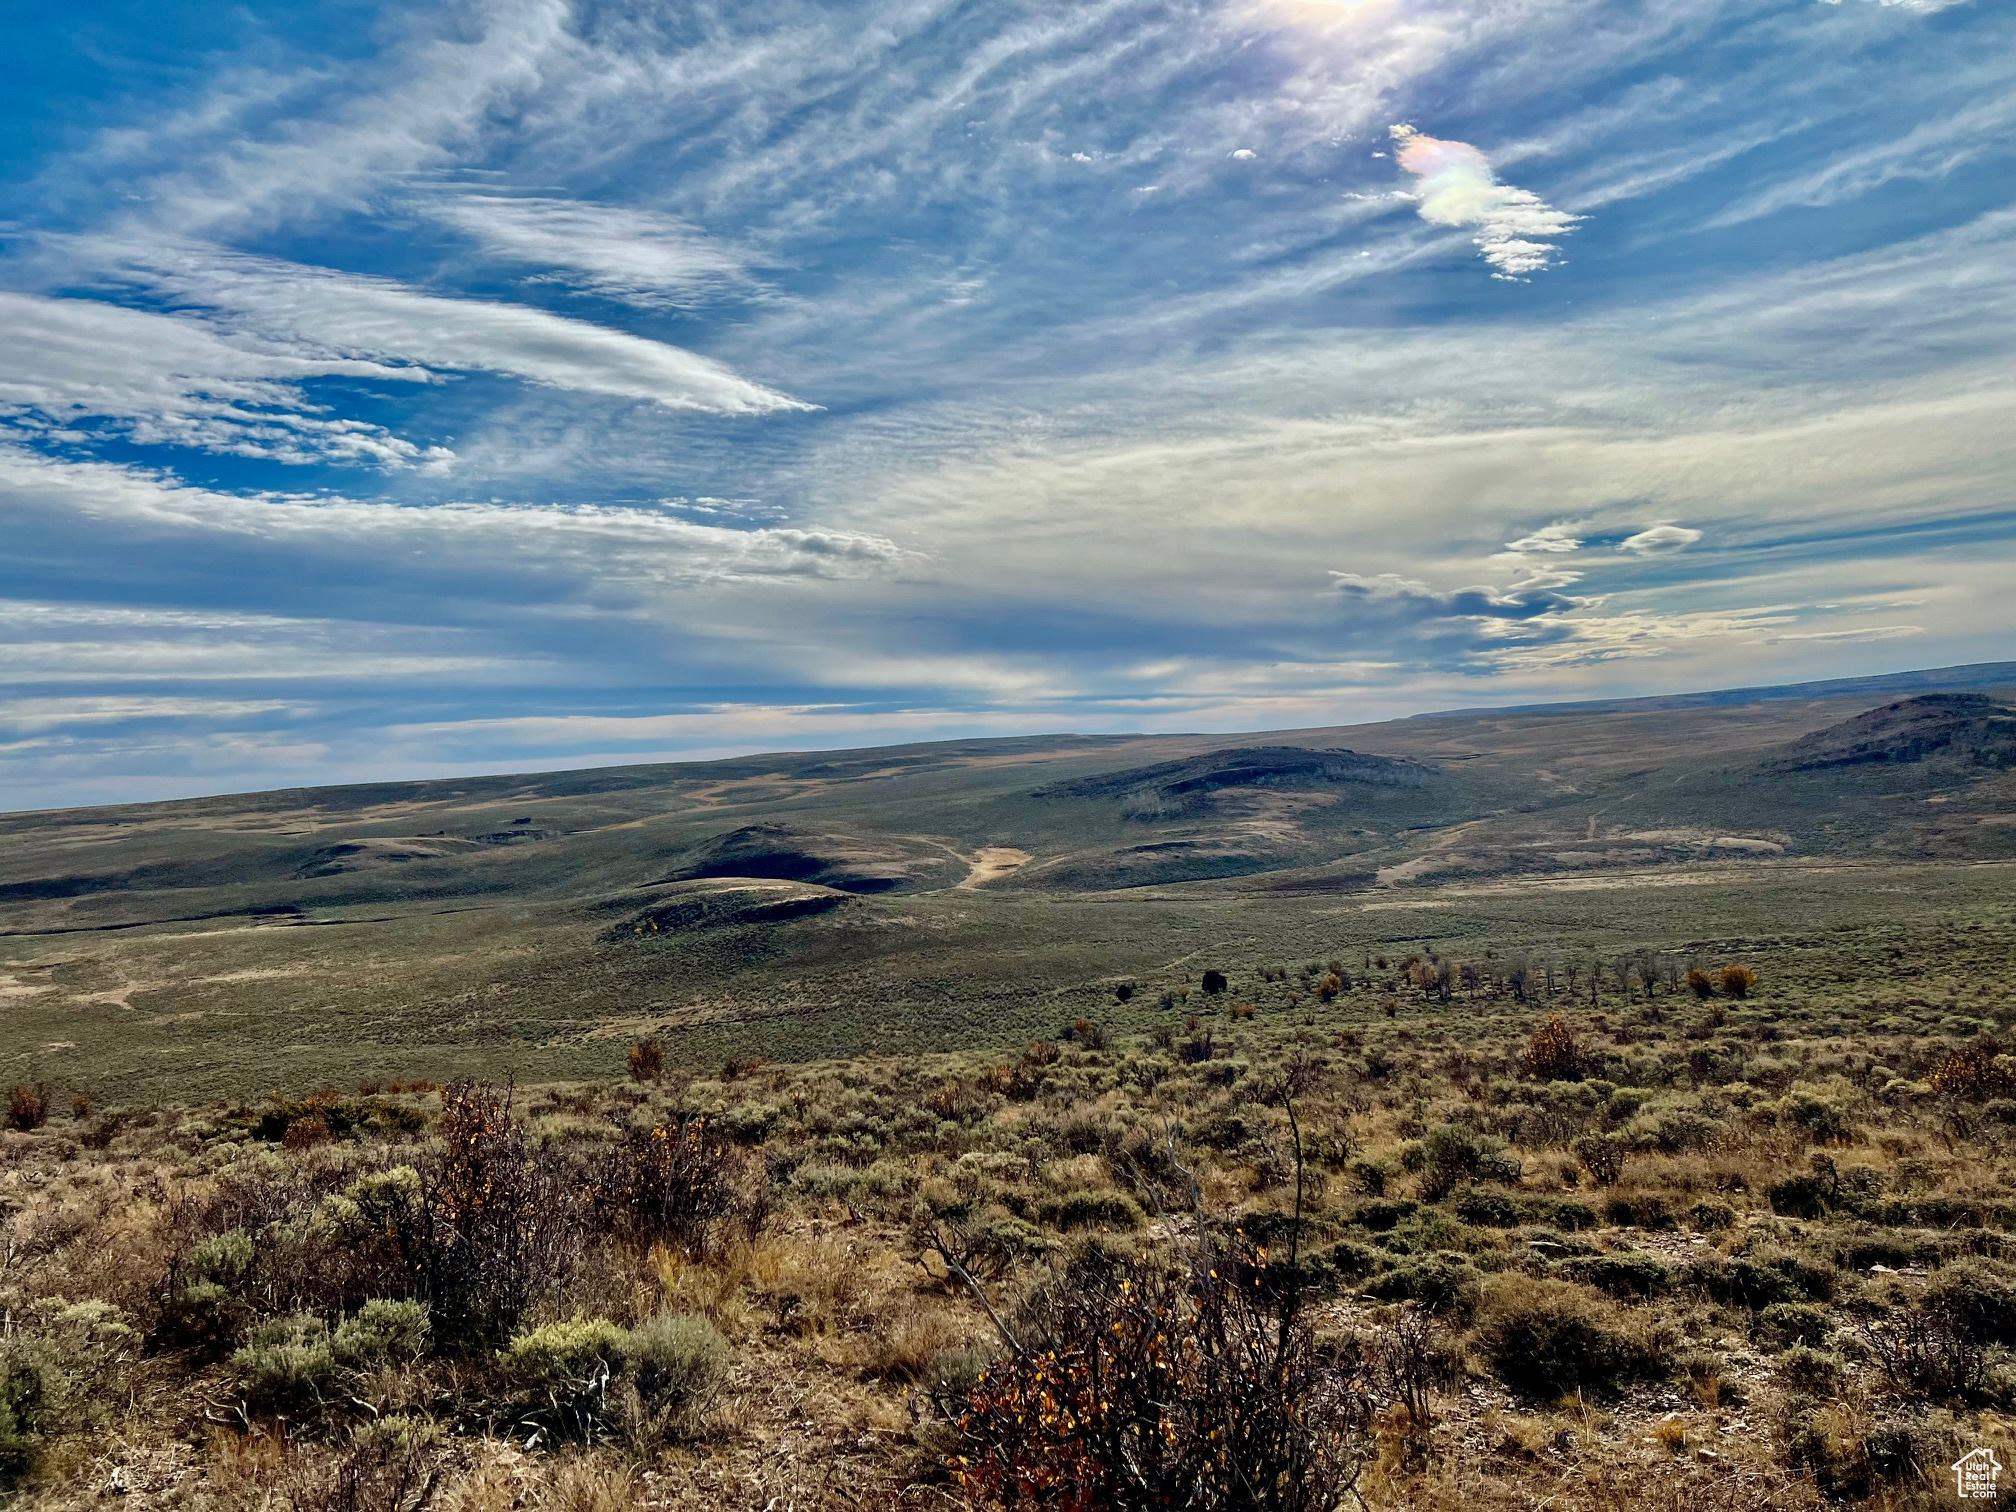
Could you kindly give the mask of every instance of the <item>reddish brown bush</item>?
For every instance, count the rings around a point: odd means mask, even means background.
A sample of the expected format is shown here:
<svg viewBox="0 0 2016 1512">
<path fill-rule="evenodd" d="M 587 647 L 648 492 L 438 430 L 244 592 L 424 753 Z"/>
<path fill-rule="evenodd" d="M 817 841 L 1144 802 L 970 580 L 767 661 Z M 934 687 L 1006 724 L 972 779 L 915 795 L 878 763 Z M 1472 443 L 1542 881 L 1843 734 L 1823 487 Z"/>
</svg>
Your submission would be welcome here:
<svg viewBox="0 0 2016 1512">
<path fill-rule="evenodd" d="M 956 1119 L 966 1105 L 965 1090 L 958 1081 L 945 1081 L 936 1086 L 926 1099 L 926 1104 L 940 1119 L 948 1120 Z"/>
<path fill-rule="evenodd" d="M 329 1142 L 332 1136 L 331 1126 L 327 1118 L 320 1113 L 311 1113 L 291 1120 L 287 1125 L 281 1140 L 283 1147 L 291 1151 L 306 1150 Z"/>
<path fill-rule="evenodd" d="M 1754 969 L 1740 965 L 1730 965 L 1722 968 L 1719 974 L 1719 985 L 1724 995 L 1739 999 L 1747 997 L 1758 981 L 1758 974 Z"/>
<path fill-rule="evenodd" d="M 436 1337 L 449 1344 L 493 1346 L 510 1335 L 536 1297 L 555 1289 L 574 1270 L 585 1236 L 588 1188 L 556 1153 L 532 1146 L 511 1116 L 508 1094 L 488 1085 L 464 1084 L 446 1090 L 438 1126 L 442 1150 L 423 1173 L 420 1207 L 403 1242 L 431 1308 Z M 388 1215 L 386 1225 L 404 1227 L 398 1216 Z"/>
<path fill-rule="evenodd" d="M 654 1036 L 639 1040 L 630 1047 L 627 1057 L 628 1071 L 632 1080 L 639 1082 L 657 1082 L 662 1078 L 664 1067 L 664 1048 L 662 1042 Z"/>
<path fill-rule="evenodd" d="M 41 1128 L 48 1118 L 48 1088 L 43 1083 L 14 1085 L 9 1094 L 7 1117 L 8 1126 L 19 1131 L 30 1131 Z"/>
<path fill-rule="evenodd" d="M 1686 971 L 1684 981 L 1686 986 L 1696 997 L 1704 1000 L 1713 996 L 1715 989 L 1714 979 L 1703 969 L 1696 967 Z"/>
<path fill-rule="evenodd" d="M 1263 1251 L 1218 1256 L 1203 1248 L 1175 1267 L 1150 1260 L 1083 1263 L 1042 1291 L 1003 1329 L 1008 1354 L 948 1403 L 961 1440 L 948 1465 L 954 1480 L 980 1508 L 1056 1507 L 1077 1511 L 1179 1507 L 1215 1512 L 1262 1508 L 1306 1512 L 1340 1506 L 1356 1479 L 1371 1400 L 1361 1373 L 1319 1350 L 1286 1266 L 1269 1266 Z"/>
<path fill-rule="evenodd" d="M 1546 1022 L 1529 1040 L 1520 1058 L 1521 1069 L 1526 1075 L 1542 1080 L 1580 1080 L 1587 1070 L 1587 1059 L 1567 1022 L 1557 1014 L 1550 1015 Z"/>
<path fill-rule="evenodd" d="M 666 1243 L 690 1254 L 701 1252 L 721 1228 L 733 1226 L 750 1233 L 760 1225 L 764 1210 L 759 1181 L 727 1140 L 711 1128 L 707 1119 L 696 1116 L 644 1129 L 631 1129 L 612 1146 L 592 1192 L 594 1211 L 604 1225 L 644 1242 Z"/>
</svg>

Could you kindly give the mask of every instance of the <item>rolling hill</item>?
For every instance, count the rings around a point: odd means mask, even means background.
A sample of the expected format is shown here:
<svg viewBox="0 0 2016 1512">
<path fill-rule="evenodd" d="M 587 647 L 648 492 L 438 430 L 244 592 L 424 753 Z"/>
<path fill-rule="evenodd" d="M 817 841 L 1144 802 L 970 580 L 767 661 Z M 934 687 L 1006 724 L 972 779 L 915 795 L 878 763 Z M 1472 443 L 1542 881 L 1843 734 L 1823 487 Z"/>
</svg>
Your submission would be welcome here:
<svg viewBox="0 0 2016 1512">
<path fill-rule="evenodd" d="M 0 1001 L 10 1053 L 23 1064 L 88 1058 L 110 1083 L 242 1088 L 407 1064 L 571 1065 L 648 1026 L 707 1056 L 743 1045 L 777 1056 L 1010 1038 L 1082 1004 L 1106 1002 L 1119 978 L 1176 979 L 1204 957 L 1236 963 L 1461 927 L 1516 942 L 1546 928 L 1607 940 L 1778 928 L 1821 892 L 1847 909 L 1901 866 L 1932 868 L 1925 893 L 2006 884 L 2016 855 L 2016 663 L 1871 680 L 1533 709 L 1466 711 L 1353 727 L 1254 734 L 1030 737 L 457 780 L 387 783 L 0 816 Z"/>
</svg>

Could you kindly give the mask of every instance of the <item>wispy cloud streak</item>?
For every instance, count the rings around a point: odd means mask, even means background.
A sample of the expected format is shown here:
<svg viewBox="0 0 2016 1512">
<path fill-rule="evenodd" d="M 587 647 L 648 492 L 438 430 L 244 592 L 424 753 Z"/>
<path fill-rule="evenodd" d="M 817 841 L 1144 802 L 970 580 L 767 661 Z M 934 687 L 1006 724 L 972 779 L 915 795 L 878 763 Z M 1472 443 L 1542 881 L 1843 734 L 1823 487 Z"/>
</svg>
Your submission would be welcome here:
<svg viewBox="0 0 2016 1512">
<path fill-rule="evenodd" d="M 539 276 L 590 293 L 645 308 L 692 309 L 714 299 L 752 290 L 749 255 L 707 236 L 681 220 L 650 211 L 540 197 L 460 194 L 425 203 L 428 212 L 472 238 L 492 257 L 550 270 Z"/>
<path fill-rule="evenodd" d="M 121 248 L 111 260 L 119 272 L 161 297 L 210 313 L 234 330 L 324 353 L 452 370 L 486 370 L 564 389 L 722 415 L 751 415 L 813 406 L 742 377 L 720 362 L 680 347 L 523 305 L 431 294 L 387 278 L 366 276 L 186 244 L 166 251 Z"/>
</svg>

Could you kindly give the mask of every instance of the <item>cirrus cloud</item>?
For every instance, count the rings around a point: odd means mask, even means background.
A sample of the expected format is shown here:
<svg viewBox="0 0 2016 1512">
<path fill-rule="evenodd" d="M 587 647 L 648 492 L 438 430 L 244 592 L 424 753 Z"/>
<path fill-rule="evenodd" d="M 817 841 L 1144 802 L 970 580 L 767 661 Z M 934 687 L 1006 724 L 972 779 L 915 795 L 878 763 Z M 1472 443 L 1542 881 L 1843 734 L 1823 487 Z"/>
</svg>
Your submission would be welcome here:
<svg viewBox="0 0 2016 1512">
<path fill-rule="evenodd" d="M 195 307 L 229 330 L 321 356 L 339 355 L 453 370 L 489 371 L 556 388 L 718 415 L 752 415 L 817 407 L 740 376 L 724 364 L 684 348 L 523 305 L 430 294 L 393 279 L 334 270 L 193 244 L 162 248 L 108 247 L 107 269 L 175 302 Z"/>
<path fill-rule="evenodd" d="M 64 299 L 0 291 L 0 325 L 9 335 L 0 346 L 0 417 L 33 434 L 64 436 L 80 424 L 101 424 L 134 444 L 179 446 L 299 465 L 321 462 L 368 463 L 384 466 L 445 463 L 451 454 L 443 448 L 417 446 L 372 423 L 328 416 L 304 396 L 300 381 L 321 376 L 425 383 L 431 376 L 425 369 L 328 352 L 312 353 L 223 332 L 207 322 L 84 299 Z"/>
<path fill-rule="evenodd" d="M 750 287 L 747 255 L 707 236 L 678 219 L 649 211 L 552 198 L 465 194 L 439 200 L 427 207 L 432 215 L 472 238 L 495 258 L 554 269 L 541 278 L 642 308 L 686 309 Z"/>
</svg>

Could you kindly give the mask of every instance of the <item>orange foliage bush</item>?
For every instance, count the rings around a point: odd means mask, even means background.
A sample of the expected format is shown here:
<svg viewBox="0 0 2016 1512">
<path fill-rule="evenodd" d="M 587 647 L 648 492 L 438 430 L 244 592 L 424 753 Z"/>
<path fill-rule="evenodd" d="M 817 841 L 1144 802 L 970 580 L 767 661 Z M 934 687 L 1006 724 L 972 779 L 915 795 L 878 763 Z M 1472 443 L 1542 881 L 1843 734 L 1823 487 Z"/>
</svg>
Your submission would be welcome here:
<svg viewBox="0 0 2016 1512">
<path fill-rule="evenodd" d="M 630 1047 L 627 1058 L 630 1077 L 639 1082 L 656 1082 L 662 1078 L 664 1066 L 664 1048 L 662 1042 L 654 1036 L 637 1041 Z"/>
<path fill-rule="evenodd" d="M 1758 972 L 1746 966 L 1732 965 L 1723 967 L 1719 974 L 1719 986 L 1728 997 L 1745 998 L 1758 982 Z"/>
<path fill-rule="evenodd" d="M 1525 1074 L 1540 1080 L 1580 1080 L 1587 1070 L 1587 1059 L 1567 1022 L 1557 1014 L 1550 1015 L 1546 1022 L 1529 1040 L 1520 1058 L 1521 1067 Z"/>
<path fill-rule="evenodd" d="M 1929 1077 L 1930 1084 L 1937 1093 L 1969 1101 L 1982 1101 L 2016 1095 L 2016 1059 L 1998 1053 L 1998 1048 L 1992 1041 L 1979 1040 L 1951 1053 Z"/>
</svg>

